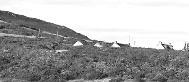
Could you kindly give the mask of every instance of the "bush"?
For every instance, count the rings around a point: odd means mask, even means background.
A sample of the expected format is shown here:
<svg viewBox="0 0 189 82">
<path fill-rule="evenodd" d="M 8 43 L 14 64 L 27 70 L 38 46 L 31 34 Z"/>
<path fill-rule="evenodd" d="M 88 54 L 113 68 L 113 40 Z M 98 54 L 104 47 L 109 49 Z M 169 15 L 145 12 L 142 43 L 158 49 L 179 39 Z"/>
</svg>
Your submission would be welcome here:
<svg viewBox="0 0 189 82">
<path fill-rule="evenodd" d="M 87 72 L 84 77 L 84 79 L 89 80 L 102 79 L 103 77 L 107 77 L 101 72 L 95 71 L 96 70 L 92 70 L 88 72 Z"/>
<path fill-rule="evenodd" d="M 10 63 L 10 60 L 6 59 L 8 58 L 0 57 L 0 66 Z"/>
</svg>

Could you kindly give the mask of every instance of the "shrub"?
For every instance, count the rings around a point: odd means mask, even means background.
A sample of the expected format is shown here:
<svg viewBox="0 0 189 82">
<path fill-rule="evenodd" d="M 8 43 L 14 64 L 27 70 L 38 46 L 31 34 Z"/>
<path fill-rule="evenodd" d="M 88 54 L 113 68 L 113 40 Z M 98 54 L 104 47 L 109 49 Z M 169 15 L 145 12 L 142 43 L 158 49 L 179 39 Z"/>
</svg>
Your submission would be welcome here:
<svg viewBox="0 0 189 82">
<path fill-rule="evenodd" d="M 101 78 L 106 76 L 102 74 L 104 73 L 93 70 L 91 70 L 85 74 L 84 79 L 90 80 L 99 79 L 103 79 Z"/>
</svg>

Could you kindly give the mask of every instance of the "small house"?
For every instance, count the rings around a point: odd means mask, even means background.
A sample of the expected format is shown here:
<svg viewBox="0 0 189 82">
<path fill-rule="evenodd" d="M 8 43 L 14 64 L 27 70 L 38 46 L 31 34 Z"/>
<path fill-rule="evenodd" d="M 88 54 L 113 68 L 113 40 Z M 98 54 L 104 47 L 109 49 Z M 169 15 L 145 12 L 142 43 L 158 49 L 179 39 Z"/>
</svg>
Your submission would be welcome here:
<svg viewBox="0 0 189 82">
<path fill-rule="evenodd" d="M 104 46 L 102 45 L 98 42 L 93 46 L 101 48 Z"/>
<path fill-rule="evenodd" d="M 81 41 L 77 41 L 73 46 L 83 46 L 83 43 Z"/>
<path fill-rule="evenodd" d="M 116 48 L 120 48 L 120 47 L 117 42 L 118 41 L 114 42 L 112 42 L 114 43 L 110 46 Z"/>
</svg>

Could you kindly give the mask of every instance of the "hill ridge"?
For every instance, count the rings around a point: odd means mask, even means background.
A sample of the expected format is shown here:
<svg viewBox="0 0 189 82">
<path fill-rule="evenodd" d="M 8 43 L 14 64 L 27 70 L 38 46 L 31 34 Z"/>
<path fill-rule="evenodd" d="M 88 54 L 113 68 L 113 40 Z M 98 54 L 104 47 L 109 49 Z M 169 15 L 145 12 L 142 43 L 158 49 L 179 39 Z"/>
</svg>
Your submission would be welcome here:
<svg viewBox="0 0 189 82">
<path fill-rule="evenodd" d="M 79 39 L 84 39 L 91 40 L 88 37 L 80 33 L 78 33 L 75 31 L 65 26 L 58 25 L 53 23 L 48 22 L 35 18 L 28 17 L 23 15 L 16 14 L 8 11 L 4 11 L 0 10 L 0 20 L 14 25 L 25 26 L 29 28 L 36 29 L 38 30 L 39 29 L 42 31 L 47 31 L 51 33 L 55 33 L 58 32 L 59 34 L 60 35 L 68 37 L 73 37 Z"/>
</svg>

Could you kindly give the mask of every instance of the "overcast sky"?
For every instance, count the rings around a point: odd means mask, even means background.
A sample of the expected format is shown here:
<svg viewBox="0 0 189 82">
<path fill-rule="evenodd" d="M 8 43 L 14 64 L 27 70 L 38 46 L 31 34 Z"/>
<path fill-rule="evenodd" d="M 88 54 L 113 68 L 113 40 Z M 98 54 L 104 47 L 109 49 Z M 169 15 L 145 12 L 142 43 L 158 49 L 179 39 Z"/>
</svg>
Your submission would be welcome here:
<svg viewBox="0 0 189 82">
<path fill-rule="evenodd" d="M 186 37 L 189 36 L 189 29 L 188 31 L 189 23 L 189 0 L 0 0 L 0 9 L 13 12 L 19 14 L 25 15 L 31 17 L 37 18 L 58 24 L 66 26 L 76 31 L 88 36 L 89 38 L 94 39 L 111 42 L 116 41 L 124 43 L 128 43 L 131 42 L 133 46 L 149 47 L 158 48 L 163 48 L 157 45 L 159 41 L 167 43 L 172 43 L 175 49 L 182 49 L 185 41 L 189 41 L 189 38 Z M 134 45 L 134 41 L 137 43 Z M 130 40 L 129 38 L 130 35 Z"/>
</svg>

